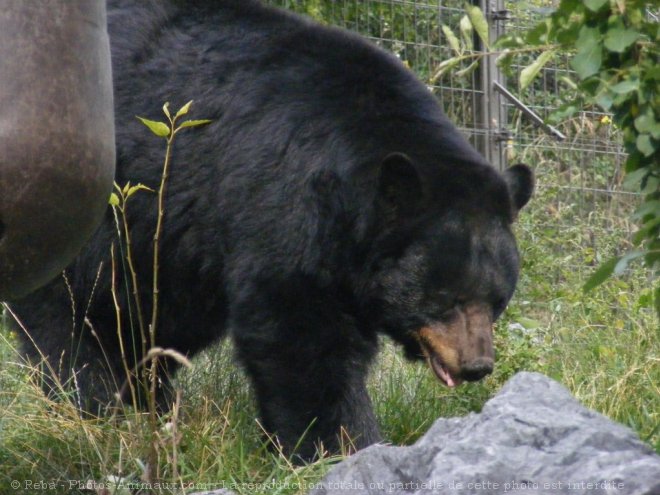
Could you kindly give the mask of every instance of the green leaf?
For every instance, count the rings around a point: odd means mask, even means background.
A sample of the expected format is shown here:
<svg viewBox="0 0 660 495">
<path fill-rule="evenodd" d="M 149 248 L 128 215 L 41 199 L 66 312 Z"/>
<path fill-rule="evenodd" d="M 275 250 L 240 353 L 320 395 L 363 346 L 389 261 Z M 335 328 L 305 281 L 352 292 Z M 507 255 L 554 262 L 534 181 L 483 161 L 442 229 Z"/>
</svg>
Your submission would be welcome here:
<svg viewBox="0 0 660 495">
<path fill-rule="evenodd" d="M 556 110 L 551 113 L 548 118 L 548 122 L 554 124 L 558 124 L 573 116 L 577 112 L 581 110 L 581 106 L 572 102 L 562 104 L 557 110 Z"/>
<path fill-rule="evenodd" d="M 495 62 L 498 67 L 500 67 L 507 75 L 511 70 L 511 66 L 513 62 L 513 55 L 508 48 L 501 51 L 500 55 L 497 56 Z"/>
<path fill-rule="evenodd" d="M 466 4 L 466 11 L 472 25 L 486 48 L 490 48 L 489 31 L 488 23 L 483 13 L 479 7 L 470 4 Z"/>
<path fill-rule="evenodd" d="M 648 80 L 652 80 L 659 81 L 660 79 L 660 65 L 656 65 L 651 61 L 649 60 L 647 65 L 646 65 L 644 70 L 645 72 L 645 76 Z"/>
<path fill-rule="evenodd" d="M 651 167 L 648 166 L 644 168 L 650 172 L 645 177 L 641 182 L 639 192 L 645 194 L 649 194 L 656 193 L 660 192 L 660 177 L 653 174 L 650 170 Z"/>
<path fill-rule="evenodd" d="M 202 119 L 198 120 L 192 120 L 184 121 L 176 130 L 189 127 L 195 127 L 211 123 L 212 121 L 213 120 L 205 119 Z"/>
<path fill-rule="evenodd" d="M 140 190 L 143 190 L 151 192 L 155 192 L 154 190 L 140 183 L 136 185 L 129 188 L 126 194 L 126 199 L 130 198 L 134 193 Z"/>
<path fill-rule="evenodd" d="M 136 116 L 139 120 L 153 132 L 156 136 L 161 137 L 168 137 L 170 133 L 170 129 L 165 123 L 161 122 L 154 121 L 137 116 Z"/>
<path fill-rule="evenodd" d="M 175 116 L 175 119 L 179 117 L 187 114 L 193 101 L 194 100 L 190 100 L 178 110 Z"/>
<path fill-rule="evenodd" d="M 660 122 L 656 121 L 652 110 L 649 107 L 646 112 L 640 115 L 635 119 L 634 124 L 635 128 L 641 133 L 651 134 L 654 139 L 660 139 Z"/>
<path fill-rule="evenodd" d="M 611 276 L 614 270 L 620 259 L 618 256 L 614 258 L 610 259 L 601 265 L 591 276 L 583 286 L 583 292 L 588 292 L 592 290 L 596 287 L 600 285 Z"/>
<path fill-rule="evenodd" d="M 563 25 L 556 35 L 556 40 L 562 45 L 566 47 L 567 45 L 575 46 L 576 42 L 578 38 L 580 29 L 582 26 L 582 22 L 575 21 L 568 23 L 567 20 L 567 24 Z"/>
<path fill-rule="evenodd" d="M 481 60 L 480 61 L 480 58 L 474 60 L 469 66 L 461 70 L 454 73 L 452 74 L 456 77 L 463 77 L 470 74 L 475 71 L 478 67 Z"/>
<path fill-rule="evenodd" d="M 435 74 L 430 79 L 430 83 L 434 83 L 440 78 L 447 72 L 460 63 L 460 58 L 456 57 L 451 58 L 443 61 L 437 66 Z"/>
<path fill-rule="evenodd" d="M 633 243 L 636 245 L 640 245 L 644 241 L 648 239 L 657 238 L 657 230 L 660 226 L 660 217 L 655 217 L 645 223 L 643 227 L 636 232 L 633 237 Z"/>
<path fill-rule="evenodd" d="M 473 27 L 469 18 L 466 14 L 461 19 L 459 23 L 459 29 L 464 42 L 466 49 L 471 51 L 474 47 L 473 42 Z"/>
<path fill-rule="evenodd" d="M 594 12 L 598 12 L 603 6 L 609 3 L 609 0 L 584 0 L 584 5 L 590 10 Z"/>
<path fill-rule="evenodd" d="M 660 200 L 650 200 L 643 203 L 634 213 L 631 218 L 634 220 L 639 220 L 643 219 L 646 215 L 651 215 L 660 217 Z"/>
<path fill-rule="evenodd" d="M 580 34 L 577 42 L 578 50 L 576 54 L 570 62 L 571 67 L 576 71 L 579 77 L 583 80 L 597 73 L 600 69 L 602 61 L 602 49 L 600 45 L 601 37 L 597 28 L 590 28 L 584 25 L 580 30 Z"/>
<path fill-rule="evenodd" d="M 624 190 L 631 191 L 636 191 L 640 189 L 642 183 L 650 172 L 646 167 L 644 167 L 627 173 L 624 179 L 623 186 Z"/>
<path fill-rule="evenodd" d="M 639 88 L 639 81 L 636 79 L 630 79 L 618 83 L 610 87 L 611 91 L 618 94 L 626 94 L 635 91 Z"/>
<path fill-rule="evenodd" d="M 541 323 L 537 320 L 529 318 L 523 317 L 521 317 L 517 318 L 517 323 L 518 323 L 528 330 L 533 330 L 537 329 L 541 327 Z"/>
<path fill-rule="evenodd" d="M 449 27 L 443 24 L 441 28 L 450 46 L 454 52 L 459 56 L 462 52 L 459 39 Z"/>
<path fill-rule="evenodd" d="M 171 116 L 169 110 L 169 102 L 167 102 L 163 105 L 162 109 L 165 115 L 171 120 Z"/>
<path fill-rule="evenodd" d="M 613 273 L 616 276 L 621 275 L 627 268 L 629 263 L 634 260 L 642 257 L 646 255 L 646 251 L 633 251 L 628 253 L 619 259 L 614 268 Z"/>
<path fill-rule="evenodd" d="M 533 63 L 526 67 L 521 71 L 519 79 L 520 89 L 523 90 L 528 87 L 542 69 L 555 54 L 554 50 L 542 52 Z"/>
<path fill-rule="evenodd" d="M 496 41 L 494 45 L 501 49 L 509 48 L 519 48 L 527 44 L 523 38 L 519 35 L 514 33 L 511 33 L 500 36 Z"/>
<path fill-rule="evenodd" d="M 572 79 L 567 76 L 562 76 L 558 78 L 561 81 L 565 84 L 571 89 L 573 90 L 577 90 L 578 86 Z"/>
<path fill-rule="evenodd" d="M 551 20 L 547 18 L 528 31 L 525 35 L 525 39 L 528 44 L 535 45 L 539 45 L 547 42 L 547 38 L 550 28 L 551 24 Z"/>
<path fill-rule="evenodd" d="M 636 147 L 643 155 L 647 157 L 652 155 L 655 151 L 655 147 L 649 134 L 640 134 L 636 140 Z"/>
<path fill-rule="evenodd" d="M 614 102 L 614 98 L 611 92 L 606 88 L 601 91 L 595 96 L 594 100 L 602 109 L 609 112 Z"/>
<path fill-rule="evenodd" d="M 647 266 L 652 267 L 656 266 L 660 266 L 660 249 L 657 249 L 660 246 L 656 246 L 656 249 L 653 249 L 646 251 L 645 262 Z"/>
<path fill-rule="evenodd" d="M 622 53 L 632 44 L 640 38 L 641 34 L 634 30 L 630 29 L 626 29 L 622 26 L 620 27 L 610 28 L 605 35 L 604 44 L 609 51 L 617 53 Z"/>
<path fill-rule="evenodd" d="M 119 206 L 120 204 L 120 200 L 117 194 L 113 192 L 114 193 L 111 193 L 109 200 L 109 205 L 114 206 Z"/>
</svg>

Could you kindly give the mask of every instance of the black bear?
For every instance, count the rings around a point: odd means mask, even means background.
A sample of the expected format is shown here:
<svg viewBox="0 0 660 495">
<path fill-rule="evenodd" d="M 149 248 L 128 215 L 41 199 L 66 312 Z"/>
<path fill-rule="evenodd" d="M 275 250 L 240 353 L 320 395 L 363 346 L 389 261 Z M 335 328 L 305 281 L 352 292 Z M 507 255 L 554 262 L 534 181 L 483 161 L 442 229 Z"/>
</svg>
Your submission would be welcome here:
<svg viewBox="0 0 660 495">
<path fill-rule="evenodd" d="M 195 101 L 194 114 L 213 123 L 178 135 L 169 178 L 161 243 L 159 324 L 156 345 L 192 355 L 227 334 L 234 340 L 238 359 L 251 379 L 263 424 L 290 453 L 306 433 L 296 452 L 306 458 L 313 457 L 318 440 L 329 450 L 337 449 L 341 430 L 348 432 L 358 449 L 381 439 L 364 383 L 382 333 L 403 345 L 409 358 L 426 359 L 436 376 L 448 386 L 482 378 L 493 369 L 492 326 L 511 298 L 518 275 L 518 254 L 510 225 L 532 193 L 531 170 L 520 164 L 500 174 L 477 153 L 446 118 L 433 95 L 399 60 L 358 36 L 247 0 L 205 2 L 110 0 L 108 7 L 116 104 L 117 182 L 158 187 L 165 147 L 136 120 L 135 115 L 157 118 L 164 101 Z M 22 332 L 24 353 L 35 362 L 45 355 L 60 380 L 75 385 L 82 407 L 93 411 L 112 400 L 117 385 L 126 381 L 121 349 L 131 369 L 143 359 L 143 349 L 125 308 L 134 300 L 118 253 L 113 274 L 109 247 L 118 240 L 112 209 L 85 249 L 59 279 L 11 306 L 31 337 Z M 155 195 L 143 192 L 131 198 L 128 212 L 134 262 L 145 314 L 150 314 L 153 235 L 157 216 Z M 110 288 L 112 278 L 123 309 L 118 323 Z"/>
</svg>

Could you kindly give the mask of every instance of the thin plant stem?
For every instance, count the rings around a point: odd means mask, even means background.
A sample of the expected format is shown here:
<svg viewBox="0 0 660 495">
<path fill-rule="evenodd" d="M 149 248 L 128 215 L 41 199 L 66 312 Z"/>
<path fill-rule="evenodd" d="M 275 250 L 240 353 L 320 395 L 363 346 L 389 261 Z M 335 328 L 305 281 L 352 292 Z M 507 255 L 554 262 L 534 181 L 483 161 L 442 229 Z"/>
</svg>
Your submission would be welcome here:
<svg viewBox="0 0 660 495">
<path fill-rule="evenodd" d="M 159 292 L 159 255 L 160 239 L 164 215 L 164 199 L 167 179 L 169 174 L 169 169 L 172 145 L 174 136 L 173 122 L 170 120 L 172 127 L 168 138 L 165 157 L 161 179 L 158 191 L 158 204 L 156 228 L 153 239 L 153 274 L 152 297 L 152 309 L 151 322 L 149 328 L 150 348 L 156 348 L 156 331 L 158 320 Z M 149 372 L 149 381 L 148 408 L 153 437 L 150 446 L 150 476 L 154 482 L 159 478 L 158 453 L 158 438 L 156 401 L 158 364 L 158 356 L 153 356 Z"/>
<path fill-rule="evenodd" d="M 126 258 L 128 263 L 129 271 L 131 275 L 132 291 L 135 302 L 139 329 L 141 338 L 142 348 L 142 355 L 145 355 L 147 351 L 147 337 L 144 326 L 144 320 L 138 282 L 137 273 L 134 266 L 132 252 L 132 243 L 125 208 L 121 208 L 122 217 L 122 221 L 124 229 L 125 244 L 126 250 Z M 153 346 L 153 341 L 151 345 Z"/>
<path fill-rule="evenodd" d="M 137 398 L 136 391 L 131 379 L 131 372 L 129 368 L 123 341 L 121 322 L 121 311 L 117 295 L 116 278 L 115 276 L 116 272 L 114 242 L 111 246 L 111 264 L 112 268 L 111 273 L 111 292 L 117 320 L 117 333 L 119 344 L 122 361 L 128 382 L 132 400 L 134 405 L 137 405 Z"/>
</svg>

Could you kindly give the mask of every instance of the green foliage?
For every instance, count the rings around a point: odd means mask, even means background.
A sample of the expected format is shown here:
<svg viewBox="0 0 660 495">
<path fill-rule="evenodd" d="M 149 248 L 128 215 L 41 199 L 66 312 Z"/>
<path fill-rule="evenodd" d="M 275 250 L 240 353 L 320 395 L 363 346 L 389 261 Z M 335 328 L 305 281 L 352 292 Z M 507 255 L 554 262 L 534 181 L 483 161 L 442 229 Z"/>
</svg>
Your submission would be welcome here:
<svg viewBox="0 0 660 495">
<path fill-rule="evenodd" d="M 580 28 L 578 37 L 576 41 L 577 51 L 570 63 L 571 66 L 576 72 L 581 79 L 585 79 L 598 73 L 602 63 L 602 39 L 598 28 L 590 28 L 585 25 Z"/>
<path fill-rule="evenodd" d="M 148 119 L 137 116 L 138 119 L 153 132 L 156 136 L 161 137 L 168 137 L 170 134 L 170 129 L 168 125 L 162 122 L 153 121 Z"/>
<path fill-rule="evenodd" d="M 544 52 L 531 64 L 523 69 L 520 73 L 519 81 L 520 89 L 523 90 L 528 87 L 537 76 L 543 67 L 556 55 L 554 50 Z"/>
<path fill-rule="evenodd" d="M 441 27 L 442 33 L 455 55 L 444 60 L 437 65 L 433 74 L 428 80 L 433 84 L 445 77 L 449 76 L 460 78 L 471 75 L 478 67 L 480 61 L 484 54 L 483 52 L 474 52 L 474 35 L 475 31 L 486 49 L 490 46 L 488 23 L 483 13 L 479 7 L 467 3 L 463 5 L 467 13 L 458 20 L 459 36 L 454 33 L 450 27 L 444 24 Z M 468 63 L 463 68 L 456 70 L 462 61 Z"/>
<path fill-rule="evenodd" d="M 188 113 L 193 101 L 191 100 L 181 107 L 172 118 L 169 108 L 169 101 L 163 105 L 163 112 L 168 119 L 169 123 L 150 120 L 139 116 L 136 117 L 150 130 L 157 136 L 167 138 L 169 144 L 173 139 L 176 133 L 185 128 L 191 127 L 195 127 L 207 124 L 212 121 L 207 119 L 185 121 L 177 125 L 177 120 Z"/>
<path fill-rule="evenodd" d="M 112 192 L 109 201 L 110 206 L 117 207 L 121 212 L 126 207 L 126 203 L 130 197 L 134 195 L 137 192 L 142 190 L 154 193 L 154 190 L 140 183 L 136 185 L 131 185 L 130 181 L 125 184 L 123 188 L 118 185 L 115 181 L 114 188 L 116 192 Z"/>
<path fill-rule="evenodd" d="M 648 3 L 640 0 L 562 0 L 553 14 L 528 31 L 524 37 L 510 35 L 498 40 L 498 46 L 513 51 L 545 50 L 536 60 L 521 72 L 521 87 L 527 87 L 550 57 L 548 47 L 571 56 L 570 66 L 575 72 L 575 80 L 570 82 L 577 90 L 577 96 L 567 93 L 563 104 L 555 115 L 555 121 L 569 117 L 580 109 L 594 103 L 613 115 L 613 123 L 621 132 L 624 147 L 627 154 L 626 171 L 635 178 L 635 188 L 646 196 L 634 218 L 642 225 L 634 238 L 637 249 L 630 255 L 618 256 L 602 266 L 585 285 L 585 289 L 592 289 L 634 259 L 642 259 L 654 275 L 660 267 L 660 161 L 660 97 L 657 92 L 660 85 L 660 25 L 647 14 Z M 655 310 L 660 314 L 660 283 L 655 279 Z"/>
<path fill-rule="evenodd" d="M 471 4 L 466 2 L 465 7 L 470 23 L 486 48 L 490 48 L 489 31 L 489 27 L 486 19 L 480 8 Z"/>
</svg>

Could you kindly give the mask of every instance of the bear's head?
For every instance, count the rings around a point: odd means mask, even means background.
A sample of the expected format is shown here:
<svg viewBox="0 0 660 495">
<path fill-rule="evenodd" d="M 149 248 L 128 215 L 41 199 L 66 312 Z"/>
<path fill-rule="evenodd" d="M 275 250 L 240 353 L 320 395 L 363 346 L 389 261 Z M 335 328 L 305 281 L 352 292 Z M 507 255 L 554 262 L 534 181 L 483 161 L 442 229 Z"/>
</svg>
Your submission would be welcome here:
<svg viewBox="0 0 660 495">
<path fill-rule="evenodd" d="M 391 153 L 382 161 L 375 209 L 379 220 L 377 248 L 369 263 L 369 318 L 371 323 L 404 346 L 408 357 L 426 359 L 433 371 L 442 382 L 451 387 L 466 381 L 479 380 L 492 371 L 494 366 L 493 325 L 511 298 L 518 278 L 519 257 L 511 226 L 519 211 L 530 199 L 533 188 L 533 174 L 526 165 L 516 165 L 500 174 L 487 164 L 470 164 L 452 169 L 422 168 L 403 153 Z"/>
</svg>

